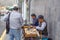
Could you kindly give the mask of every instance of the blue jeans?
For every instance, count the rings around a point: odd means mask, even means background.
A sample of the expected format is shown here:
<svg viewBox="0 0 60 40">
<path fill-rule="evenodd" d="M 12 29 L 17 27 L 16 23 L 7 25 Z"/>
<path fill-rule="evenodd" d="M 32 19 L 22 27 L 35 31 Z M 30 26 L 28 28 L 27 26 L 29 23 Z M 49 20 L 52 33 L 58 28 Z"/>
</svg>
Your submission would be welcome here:
<svg viewBox="0 0 60 40">
<path fill-rule="evenodd" d="M 17 40 L 21 40 L 21 30 L 11 29 L 10 28 L 9 35 L 10 36 L 9 40 L 15 40 L 13 39 Z"/>
</svg>

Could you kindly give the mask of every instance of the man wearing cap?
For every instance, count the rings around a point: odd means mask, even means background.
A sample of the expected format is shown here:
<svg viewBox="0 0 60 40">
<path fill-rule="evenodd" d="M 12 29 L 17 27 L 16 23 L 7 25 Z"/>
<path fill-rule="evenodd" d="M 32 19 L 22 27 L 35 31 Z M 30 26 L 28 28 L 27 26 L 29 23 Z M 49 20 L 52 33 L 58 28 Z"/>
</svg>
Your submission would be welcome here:
<svg viewBox="0 0 60 40">
<path fill-rule="evenodd" d="M 10 15 L 9 20 L 9 29 L 10 27 L 9 32 L 9 40 L 15 40 L 13 39 L 17 40 L 21 40 L 21 35 L 22 37 L 21 32 L 21 28 L 23 21 L 22 22 L 22 17 L 21 13 L 18 12 L 19 7 L 18 9 L 18 7 L 14 7 L 13 10 Z M 8 14 L 4 16 L 3 19 L 5 21 L 7 21 L 9 14 Z"/>
<path fill-rule="evenodd" d="M 39 15 L 38 17 L 38 21 L 39 23 L 37 27 L 36 28 L 39 32 L 39 34 L 42 30 L 42 35 L 48 36 L 46 35 L 48 35 L 47 28 L 47 24 L 45 20 L 44 21 L 44 16 L 43 15 Z"/>
</svg>

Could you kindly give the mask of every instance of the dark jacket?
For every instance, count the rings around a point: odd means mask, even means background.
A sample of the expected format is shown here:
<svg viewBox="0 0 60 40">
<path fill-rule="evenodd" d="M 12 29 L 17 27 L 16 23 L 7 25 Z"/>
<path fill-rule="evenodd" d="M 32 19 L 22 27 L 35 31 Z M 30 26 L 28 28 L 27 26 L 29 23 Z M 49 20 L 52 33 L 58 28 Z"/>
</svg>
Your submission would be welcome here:
<svg viewBox="0 0 60 40">
<path fill-rule="evenodd" d="M 8 34 L 10 29 L 9 25 L 10 27 L 10 21 L 9 23 L 10 19 L 10 14 L 9 12 L 8 18 L 6 22 L 6 34 Z"/>
<path fill-rule="evenodd" d="M 42 32 L 42 35 L 48 36 L 47 26 L 47 22 L 45 21 L 46 22 L 46 26 L 44 30 Z M 42 31 L 39 30 L 38 29 L 39 33 Z M 39 24 L 38 25 L 39 27 Z"/>
<path fill-rule="evenodd" d="M 34 19 L 33 20 L 33 24 L 31 25 L 35 26 L 38 26 L 38 19 L 36 18 Z"/>
</svg>

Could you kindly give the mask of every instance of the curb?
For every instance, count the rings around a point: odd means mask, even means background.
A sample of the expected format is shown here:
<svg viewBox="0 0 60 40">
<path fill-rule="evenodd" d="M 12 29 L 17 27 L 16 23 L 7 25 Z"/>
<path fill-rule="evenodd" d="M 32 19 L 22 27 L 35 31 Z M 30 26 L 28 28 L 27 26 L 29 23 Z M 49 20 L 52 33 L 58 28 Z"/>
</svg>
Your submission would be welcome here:
<svg viewBox="0 0 60 40">
<path fill-rule="evenodd" d="M 5 28 L 4 33 L 3 31 L 1 38 L 0 36 L 0 40 L 4 40 L 4 36 L 6 35 L 6 30 Z"/>
</svg>

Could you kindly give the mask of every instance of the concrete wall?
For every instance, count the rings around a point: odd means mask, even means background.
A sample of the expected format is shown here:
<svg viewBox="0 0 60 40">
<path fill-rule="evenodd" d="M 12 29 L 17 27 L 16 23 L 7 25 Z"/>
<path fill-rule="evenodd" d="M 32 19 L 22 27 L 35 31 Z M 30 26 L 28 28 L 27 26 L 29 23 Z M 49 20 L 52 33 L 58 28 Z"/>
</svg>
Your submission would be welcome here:
<svg viewBox="0 0 60 40">
<path fill-rule="evenodd" d="M 31 11 L 30 9 L 30 14 L 35 13 L 38 15 L 40 14 L 44 15 L 44 16 L 47 21 L 48 25 L 49 37 L 53 38 L 53 40 L 60 40 L 60 33 L 59 35 L 60 31 L 60 14 L 59 16 L 60 12 L 60 0 L 31 0 L 31 7 L 30 5 L 31 9 L 30 7 Z"/>
<path fill-rule="evenodd" d="M 19 0 L 0 0 L 0 6 L 11 6 L 19 2 L 17 1 Z"/>
</svg>

